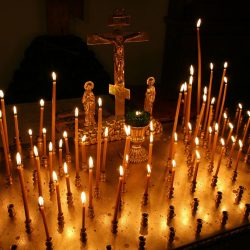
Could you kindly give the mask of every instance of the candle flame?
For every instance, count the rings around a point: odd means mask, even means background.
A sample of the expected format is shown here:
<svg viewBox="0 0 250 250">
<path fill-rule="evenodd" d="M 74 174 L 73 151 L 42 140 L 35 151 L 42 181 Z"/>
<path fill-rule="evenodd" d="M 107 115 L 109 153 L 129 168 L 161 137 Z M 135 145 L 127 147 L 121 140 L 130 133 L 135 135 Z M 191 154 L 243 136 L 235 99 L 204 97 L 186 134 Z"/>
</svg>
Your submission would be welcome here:
<svg viewBox="0 0 250 250">
<path fill-rule="evenodd" d="M 190 75 L 193 76 L 194 72 L 194 68 L 192 64 L 190 67 Z"/>
<path fill-rule="evenodd" d="M 151 173 L 151 169 L 150 164 L 147 164 L 147 173 L 150 174 Z"/>
<path fill-rule="evenodd" d="M 89 160 L 89 168 L 92 169 L 93 167 L 93 159 L 90 155 Z"/>
<path fill-rule="evenodd" d="M 201 157 L 199 151 L 197 150 L 195 150 L 196 155 L 196 159 L 200 160 Z"/>
<path fill-rule="evenodd" d="M 108 127 L 105 127 L 104 136 L 107 137 L 108 137 Z"/>
<path fill-rule="evenodd" d="M 102 100 L 99 96 L 98 101 L 98 106 L 101 107 L 102 107 Z"/>
<path fill-rule="evenodd" d="M 176 132 L 174 134 L 174 141 L 177 142 L 178 140 L 178 136 Z"/>
<path fill-rule="evenodd" d="M 241 110 L 242 108 L 242 104 L 240 103 L 239 102 L 238 106 Z"/>
<path fill-rule="evenodd" d="M 59 148 L 62 148 L 63 142 L 63 140 L 61 138 L 59 141 Z"/>
<path fill-rule="evenodd" d="M 215 125 L 215 132 L 219 132 L 218 131 L 219 126 L 217 122 Z"/>
<path fill-rule="evenodd" d="M 191 132 L 192 128 L 192 125 L 189 121 L 188 126 L 188 127 Z"/>
<path fill-rule="evenodd" d="M 21 156 L 19 152 L 16 154 L 16 159 L 17 165 L 21 165 Z"/>
<path fill-rule="evenodd" d="M 46 134 L 46 128 L 43 128 L 42 131 L 43 134 Z"/>
<path fill-rule="evenodd" d="M 128 125 L 129 126 L 124 125 L 125 132 L 127 136 L 130 136 L 130 126 Z"/>
<path fill-rule="evenodd" d="M 56 182 L 58 181 L 57 175 L 55 171 L 52 172 L 53 181 Z"/>
<path fill-rule="evenodd" d="M 77 107 L 75 109 L 75 117 L 78 117 L 79 113 L 79 111 Z"/>
<path fill-rule="evenodd" d="M 206 96 L 207 92 L 207 86 L 205 86 L 204 89 L 204 93 Z"/>
<path fill-rule="evenodd" d="M 4 98 L 4 93 L 1 89 L 0 92 L 0 98 Z"/>
<path fill-rule="evenodd" d="M 199 138 L 197 136 L 195 139 L 195 145 L 198 146 L 199 146 Z"/>
<path fill-rule="evenodd" d="M 200 29 L 201 22 L 201 18 L 199 18 L 196 25 L 198 29 L 199 27 Z"/>
<path fill-rule="evenodd" d="M 40 99 L 40 106 L 43 107 L 44 107 L 45 102 L 44 101 L 43 99 Z"/>
<path fill-rule="evenodd" d="M 228 63 L 226 61 L 224 64 L 224 69 L 226 69 L 228 67 Z"/>
<path fill-rule="evenodd" d="M 49 150 L 51 153 L 53 149 L 53 145 L 52 142 L 49 142 Z"/>
<path fill-rule="evenodd" d="M 210 135 L 212 132 L 212 128 L 213 127 L 209 126 L 209 131 Z"/>
<path fill-rule="evenodd" d="M 224 80 L 225 84 L 229 83 L 228 82 L 228 80 L 226 76 L 225 75 Z"/>
<path fill-rule="evenodd" d="M 207 95 L 205 93 L 203 96 L 203 102 L 206 102 L 207 98 Z"/>
<path fill-rule="evenodd" d="M 16 106 L 13 106 L 13 112 L 15 116 L 17 114 L 17 110 Z"/>
<path fill-rule="evenodd" d="M 250 118 L 250 110 L 248 110 L 247 113 Z"/>
<path fill-rule="evenodd" d="M 243 144 L 241 140 L 239 140 L 239 147 L 242 148 L 243 146 Z"/>
<path fill-rule="evenodd" d="M 0 119 L 2 119 L 2 111 L 0 109 Z"/>
<path fill-rule="evenodd" d="M 44 198 L 41 196 L 39 196 L 38 201 L 39 206 L 44 206 Z"/>
<path fill-rule="evenodd" d="M 67 174 L 68 174 L 68 167 L 66 162 L 65 161 L 63 166 L 64 170 L 64 173 Z"/>
<path fill-rule="evenodd" d="M 35 157 L 38 157 L 38 150 L 36 146 L 34 146 L 33 149 Z"/>
<path fill-rule="evenodd" d="M 63 133 L 63 137 L 66 138 L 67 138 L 68 134 L 67 136 L 67 131 L 64 131 Z"/>
<path fill-rule="evenodd" d="M 232 123 L 229 123 L 229 124 L 230 129 L 234 129 L 232 128 L 234 127 Z"/>
<path fill-rule="evenodd" d="M 150 124 L 150 131 L 153 132 L 154 131 L 153 122 L 151 119 Z"/>
<path fill-rule="evenodd" d="M 213 105 L 214 104 L 216 99 L 215 98 L 214 96 L 211 101 L 211 105 Z"/>
<path fill-rule="evenodd" d="M 185 91 L 184 90 L 184 84 L 181 84 L 180 91 L 181 92 Z"/>
<path fill-rule="evenodd" d="M 227 113 L 225 111 L 223 114 L 224 119 L 227 119 Z"/>
<path fill-rule="evenodd" d="M 184 92 L 188 91 L 187 90 L 187 83 L 185 81 L 183 85 L 184 87 Z"/>
<path fill-rule="evenodd" d="M 54 72 L 52 72 L 52 77 L 53 81 L 56 81 L 56 73 Z"/>
<path fill-rule="evenodd" d="M 29 129 L 28 132 L 29 135 L 32 136 L 32 129 Z"/>
<path fill-rule="evenodd" d="M 223 138 L 221 138 L 220 142 L 221 140 L 221 144 L 224 148 L 225 145 L 225 142 Z"/>
<path fill-rule="evenodd" d="M 231 136 L 231 139 L 234 144 L 236 140 L 234 136 Z"/>
<path fill-rule="evenodd" d="M 174 160 L 172 160 L 172 167 L 175 168 L 176 166 L 176 161 Z"/>
<path fill-rule="evenodd" d="M 138 111 L 135 112 L 136 116 L 142 115 L 140 114 L 143 112 Z"/>
<path fill-rule="evenodd" d="M 82 138 L 82 142 L 85 142 L 86 140 L 86 135 L 83 135 Z"/>
<path fill-rule="evenodd" d="M 81 195 L 81 200 L 82 204 L 85 204 L 86 202 L 86 196 L 85 192 L 82 192 Z"/>
<path fill-rule="evenodd" d="M 210 70 L 212 71 L 214 66 L 213 63 L 210 63 Z"/>
<path fill-rule="evenodd" d="M 120 164 L 119 173 L 120 171 L 120 176 L 123 176 L 124 173 L 123 168 Z"/>
<path fill-rule="evenodd" d="M 128 163 L 129 157 L 129 155 L 127 153 L 125 157 L 126 163 Z"/>
<path fill-rule="evenodd" d="M 153 133 L 150 133 L 150 143 L 153 143 Z"/>
<path fill-rule="evenodd" d="M 193 77 L 192 74 L 189 78 L 189 85 L 192 85 L 193 81 Z"/>
</svg>

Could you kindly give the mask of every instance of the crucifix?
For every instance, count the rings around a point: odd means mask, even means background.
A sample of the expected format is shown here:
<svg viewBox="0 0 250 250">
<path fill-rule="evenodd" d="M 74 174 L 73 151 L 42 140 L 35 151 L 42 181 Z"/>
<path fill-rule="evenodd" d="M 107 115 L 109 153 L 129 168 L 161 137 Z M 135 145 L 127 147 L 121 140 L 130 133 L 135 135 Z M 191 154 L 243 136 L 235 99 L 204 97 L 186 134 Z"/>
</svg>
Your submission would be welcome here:
<svg viewBox="0 0 250 250">
<path fill-rule="evenodd" d="M 114 85 L 110 84 L 109 87 L 109 93 L 115 96 L 115 115 L 117 118 L 123 117 L 125 113 L 125 99 L 130 99 L 130 90 L 125 88 L 125 81 L 124 72 L 125 68 L 124 55 L 124 44 L 128 42 L 139 42 L 148 41 L 148 37 L 147 33 L 143 32 L 131 32 L 123 31 L 122 28 L 130 25 L 130 16 L 126 16 L 124 9 L 120 10 L 115 10 L 114 14 L 109 25 L 114 28 L 111 33 L 99 34 L 88 35 L 87 40 L 87 45 L 98 45 L 109 44 L 113 45 L 114 49 L 113 62 L 114 60 Z"/>
</svg>

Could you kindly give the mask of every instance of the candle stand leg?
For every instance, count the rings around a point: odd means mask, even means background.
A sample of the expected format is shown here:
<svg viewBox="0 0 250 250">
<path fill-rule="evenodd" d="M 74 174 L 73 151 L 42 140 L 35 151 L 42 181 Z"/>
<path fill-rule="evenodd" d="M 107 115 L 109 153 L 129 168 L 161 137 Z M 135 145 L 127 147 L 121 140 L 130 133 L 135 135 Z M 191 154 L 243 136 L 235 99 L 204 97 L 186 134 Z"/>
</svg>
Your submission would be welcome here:
<svg viewBox="0 0 250 250">
<path fill-rule="evenodd" d="M 218 191 L 216 197 L 215 201 L 216 207 L 217 208 L 218 208 L 221 202 L 222 198 L 222 192 L 220 191 Z"/>
<path fill-rule="evenodd" d="M 211 186 L 214 187 L 216 186 L 218 178 L 218 176 L 214 175 L 212 178 Z"/>
<path fill-rule="evenodd" d="M 80 238 L 83 243 L 86 243 L 87 239 L 87 237 L 86 228 L 82 228 L 80 234 Z"/>
<path fill-rule="evenodd" d="M 67 202 L 68 206 L 73 206 L 73 196 L 71 192 L 67 192 Z"/>
<path fill-rule="evenodd" d="M 145 228 L 148 227 L 148 213 L 142 213 L 142 215 L 141 226 Z"/>
<path fill-rule="evenodd" d="M 106 250 L 112 250 L 112 246 L 110 245 L 106 245 Z"/>
<path fill-rule="evenodd" d="M 237 178 L 238 173 L 236 172 L 238 171 L 234 170 L 232 178 L 232 182 L 235 182 Z"/>
<path fill-rule="evenodd" d="M 100 190 L 98 186 L 95 186 L 94 193 L 94 197 L 98 199 L 100 198 Z"/>
<path fill-rule="evenodd" d="M 244 221 L 248 221 L 248 219 L 250 212 L 250 204 L 246 203 L 248 204 L 245 204 L 244 218 Z"/>
<path fill-rule="evenodd" d="M 53 180 L 50 180 L 49 183 L 49 192 L 51 193 L 55 191 L 54 184 Z"/>
<path fill-rule="evenodd" d="M 191 192 L 194 193 L 196 189 L 196 186 L 197 182 L 196 181 L 192 181 L 191 186 Z"/>
<path fill-rule="evenodd" d="M 65 158 L 67 163 L 71 163 L 71 155 L 70 154 L 66 154 L 66 157 Z"/>
<path fill-rule="evenodd" d="M 226 164 L 227 168 L 231 168 L 232 166 L 232 161 L 233 163 L 232 157 L 230 157 L 227 162 Z"/>
<path fill-rule="evenodd" d="M 244 187 L 243 186 L 239 186 L 238 190 L 237 191 L 235 200 L 235 204 L 239 204 L 242 198 L 243 193 L 244 191 Z"/>
<path fill-rule="evenodd" d="M 106 182 L 106 172 L 101 172 L 101 182 Z"/>
<path fill-rule="evenodd" d="M 144 236 L 139 236 L 139 248 L 137 249 L 142 250 L 144 250 L 145 249 L 146 239 Z"/>
<path fill-rule="evenodd" d="M 32 232 L 31 223 L 31 219 L 27 220 L 25 220 L 25 223 L 26 233 L 30 234 Z"/>
<path fill-rule="evenodd" d="M 76 175 L 75 180 L 75 185 L 76 187 L 80 187 L 81 185 L 81 180 L 79 175 Z"/>
<path fill-rule="evenodd" d="M 61 226 L 65 225 L 64 224 L 64 217 L 63 213 L 58 213 L 58 218 L 57 216 L 58 221 L 58 225 Z"/>
<path fill-rule="evenodd" d="M 45 168 L 49 167 L 48 166 L 48 163 L 47 156 L 42 156 L 41 161 L 41 165 Z"/>
<path fill-rule="evenodd" d="M 14 206 L 14 204 L 10 204 L 6 207 L 8 208 L 8 213 L 10 218 L 14 218 L 16 214 Z"/>
<path fill-rule="evenodd" d="M 174 240 L 175 236 L 175 231 L 174 227 L 170 227 L 169 230 L 169 236 L 168 240 L 170 244 L 172 244 Z"/>
<path fill-rule="evenodd" d="M 198 198 L 194 198 L 192 202 L 191 203 L 191 208 L 193 217 L 196 213 L 198 209 L 199 203 L 199 202 Z"/>
<path fill-rule="evenodd" d="M 169 208 L 169 210 L 167 218 L 167 223 L 168 225 L 175 216 L 175 210 L 173 205 L 170 205 Z"/>
<path fill-rule="evenodd" d="M 117 234 L 118 230 L 117 232 L 118 226 L 118 221 L 117 220 L 113 220 L 112 223 L 112 228 L 111 232 L 114 234 Z"/>
<path fill-rule="evenodd" d="M 88 215 L 91 219 L 94 218 L 94 211 L 93 207 L 88 207 Z"/>
<path fill-rule="evenodd" d="M 222 228 L 224 228 L 228 220 L 228 212 L 226 211 L 222 211 L 222 215 L 221 224 Z"/>
<path fill-rule="evenodd" d="M 208 172 L 211 173 L 213 172 L 214 164 L 214 163 L 215 162 L 211 161 L 210 160 L 208 168 Z"/>
<path fill-rule="evenodd" d="M 45 246 L 46 244 L 46 249 L 49 250 L 53 249 L 52 238 L 53 237 L 48 237 L 50 238 L 47 238 L 46 242 Z"/>
<path fill-rule="evenodd" d="M 142 202 L 143 206 L 146 206 L 148 203 L 148 193 L 144 193 L 143 198 L 143 204 Z"/>
<path fill-rule="evenodd" d="M 203 223 L 202 219 L 198 218 L 197 220 L 196 233 L 196 238 L 199 238 L 201 231 Z"/>
</svg>

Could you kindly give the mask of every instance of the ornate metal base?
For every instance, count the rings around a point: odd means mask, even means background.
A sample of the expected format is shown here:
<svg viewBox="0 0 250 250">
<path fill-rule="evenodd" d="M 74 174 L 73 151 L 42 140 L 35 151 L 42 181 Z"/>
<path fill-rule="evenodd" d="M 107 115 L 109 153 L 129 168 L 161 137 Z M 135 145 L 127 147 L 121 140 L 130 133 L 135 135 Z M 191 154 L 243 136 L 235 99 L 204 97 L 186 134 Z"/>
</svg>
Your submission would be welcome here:
<svg viewBox="0 0 250 250">
<path fill-rule="evenodd" d="M 53 237 L 51 237 L 47 239 L 46 242 L 46 249 L 49 250 L 53 249 L 52 238 Z"/>
<path fill-rule="evenodd" d="M 68 206 L 73 206 L 73 197 L 71 192 L 69 193 L 67 193 L 67 202 Z"/>
<path fill-rule="evenodd" d="M 26 219 L 25 224 L 26 233 L 31 234 L 32 230 L 31 225 L 31 220 L 27 220 Z"/>
<path fill-rule="evenodd" d="M 80 234 L 80 238 L 83 243 L 86 243 L 87 239 L 87 237 L 86 228 L 82 228 Z"/>
<path fill-rule="evenodd" d="M 64 217 L 63 213 L 58 213 L 58 218 L 57 216 L 58 221 L 58 225 L 61 226 L 65 225 L 64 224 Z"/>
<path fill-rule="evenodd" d="M 48 163 L 47 156 L 42 156 L 41 161 L 41 165 L 46 168 L 48 167 Z"/>
<path fill-rule="evenodd" d="M 81 185 L 81 183 L 80 176 L 76 176 L 75 179 L 75 185 L 76 187 L 80 187 Z"/>
<path fill-rule="evenodd" d="M 50 179 L 49 186 L 49 192 L 51 193 L 55 191 L 54 184 L 55 183 L 51 180 Z"/>
<path fill-rule="evenodd" d="M 118 221 L 117 220 L 113 220 L 112 223 L 112 227 L 111 231 L 114 235 L 115 234 L 119 231 L 117 230 L 118 228 Z"/>
<path fill-rule="evenodd" d="M 132 145 L 131 149 L 130 150 L 129 157 L 129 161 L 132 163 L 139 163 L 146 162 L 148 159 L 148 153 L 146 149 L 144 147 L 136 145 Z"/>
</svg>

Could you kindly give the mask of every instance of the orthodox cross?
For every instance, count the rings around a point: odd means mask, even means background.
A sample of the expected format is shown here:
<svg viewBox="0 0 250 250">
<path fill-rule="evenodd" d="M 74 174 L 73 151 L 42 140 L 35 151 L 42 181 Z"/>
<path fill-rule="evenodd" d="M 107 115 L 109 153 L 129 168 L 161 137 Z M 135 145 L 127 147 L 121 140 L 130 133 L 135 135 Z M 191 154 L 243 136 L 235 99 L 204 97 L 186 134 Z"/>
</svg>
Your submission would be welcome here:
<svg viewBox="0 0 250 250">
<path fill-rule="evenodd" d="M 130 16 L 126 15 L 124 9 L 120 10 L 115 10 L 114 14 L 108 26 L 114 27 L 111 33 L 102 34 L 98 34 L 88 35 L 87 40 L 87 45 L 98 45 L 109 44 L 113 45 L 114 49 L 113 62 L 114 60 L 114 85 L 110 84 L 109 87 L 109 93 L 115 96 L 115 113 L 116 117 L 123 117 L 125 113 L 125 99 L 130 99 L 130 90 L 125 88 L 125 81 L 124 72 L 125 68 L 124 55 L 124 44 L 128 42 L 139 42 L 148 41 L 148 35 L 144 32 L 135 32 L 135 33 L 123 31 L 122 28 L 130 25 Z"/>
</svg>

